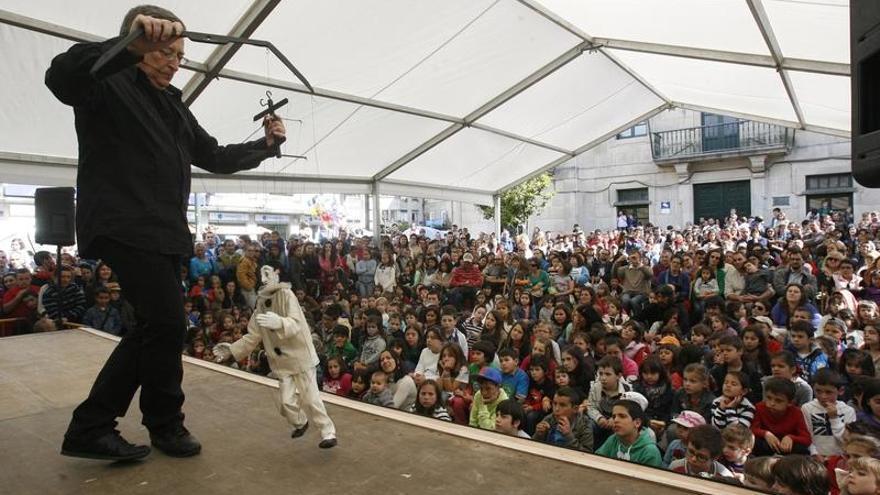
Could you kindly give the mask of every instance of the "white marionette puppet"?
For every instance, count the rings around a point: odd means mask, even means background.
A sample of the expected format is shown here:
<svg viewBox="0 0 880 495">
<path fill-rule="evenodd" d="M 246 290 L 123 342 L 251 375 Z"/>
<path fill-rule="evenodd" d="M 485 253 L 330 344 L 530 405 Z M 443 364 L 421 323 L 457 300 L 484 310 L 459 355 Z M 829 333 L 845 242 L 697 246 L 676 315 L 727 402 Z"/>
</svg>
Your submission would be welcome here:
<svg viewBox="0 0 880 495">
<path fill-rule="evenodd" d="M 318 447 L 331 448 L 337 444 L 335 426 L 327 413 L 319 393 L 316 377 L 316 367 L 319 361 L 312 339 L 310 328 L 289 283 L 280 283 L 277 270 L 270 266 L 263 266 L 260 271 L 263 286 L 259 291 L 255 310 L 248 324 L 248 333 L 233 344 L 219 343 L 214 350 L 217 363 L 234 359 L 240 361 L 246 358 L 262 341 L 270 367 L 279 380 L 280 412 L 294 428 L 292 438 L 298 438 L 304 434 L 311 420 L 320 428 L 321 441 Z"/>
</svg>

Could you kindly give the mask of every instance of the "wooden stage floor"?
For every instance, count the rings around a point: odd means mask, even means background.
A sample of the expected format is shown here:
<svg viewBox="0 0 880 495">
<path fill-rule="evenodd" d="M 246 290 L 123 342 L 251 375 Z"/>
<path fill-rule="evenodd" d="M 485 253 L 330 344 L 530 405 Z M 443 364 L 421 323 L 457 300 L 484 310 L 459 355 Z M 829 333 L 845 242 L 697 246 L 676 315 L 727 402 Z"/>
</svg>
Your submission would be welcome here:
<svg viewBox="0 0 880 495">
<path fill-rule="evenodd" d="M 629 473 L 632 477 L 574 464 L 609 463 L 599 458 L 509 439 L 514 447 L 505 447 L 508 437 L 446 424 L 439 431 L 412 424 L 409 415 L 355 403 L 356 408 L 327 404 L 339 432 L 339 446 L 329 450 L 317 449 L 318 435 L 312 428 L 303 438 L 292 440 L 285 420 L 275 411 L 275 388 L 191 363 L 185 363 L 185 380 L 187 426 L 204 443 L 202 455 L 186 459 L 173 459 L 155 451 L 143 461 L 131 464 L 116 464 L 63 457 L 58 452 L 72 409 L 86 396 L 94 377 L 116 342 L 81 330 L 0 339 L 0 492 L 22 494 L 232 494 L 236 495 L 337 493 L 342 494 L 555 494 L 587 491 L 594 494 L 661 495 L 686 492 L 719 493 L 748 493 L 718 485 L 659 472 L 675 480 L 670 487 L 647 481 L 645 475 L 613 460 L 619 471 Z M 141 424 L 136 398 L 126 418 L 121 419 L 120 430 L 133 443 L 148 443 L 148 433 Z M 545 456 L 514 450 L 518 449 L 545 451 Z"/>
</svg>

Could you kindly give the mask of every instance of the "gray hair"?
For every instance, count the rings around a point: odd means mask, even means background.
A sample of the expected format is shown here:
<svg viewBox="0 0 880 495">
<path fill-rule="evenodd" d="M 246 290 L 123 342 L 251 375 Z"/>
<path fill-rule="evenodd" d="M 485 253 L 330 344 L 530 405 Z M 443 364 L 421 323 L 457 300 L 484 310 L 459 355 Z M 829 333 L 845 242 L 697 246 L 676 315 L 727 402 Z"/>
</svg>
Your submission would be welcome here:
<svg viewBox="0 0 880 495">
<path fill-rule="evenodd" d="M 179 22 L 186 28 L 182 20 L 169 10 L 158 6 L 150 5 L 140 5 L 130 9 L 123 19 L 120 29 L 120 35 L 127 35 L 136 16 L 141 15 L 167 20 L 175 22 Z"/>
</svg>

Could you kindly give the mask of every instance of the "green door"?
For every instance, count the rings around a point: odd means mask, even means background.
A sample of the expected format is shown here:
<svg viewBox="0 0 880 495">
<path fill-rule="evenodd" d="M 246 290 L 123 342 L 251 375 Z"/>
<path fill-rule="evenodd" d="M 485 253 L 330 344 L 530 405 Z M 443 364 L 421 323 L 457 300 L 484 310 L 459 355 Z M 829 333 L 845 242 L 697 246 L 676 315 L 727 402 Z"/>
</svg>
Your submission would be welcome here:
<svg viewBox="0 0 880 495">
<path fill-rule="evenodd" d="M 699 222 L 700 218 L 722 220 L 728 217 L 731 209 L 736 209 L 738 216 L 750 216 L 750 181 L 738 181 L 733 182 L 698 184 L 693 185 L 694 203 L 694 223 Z"/>
</svg>

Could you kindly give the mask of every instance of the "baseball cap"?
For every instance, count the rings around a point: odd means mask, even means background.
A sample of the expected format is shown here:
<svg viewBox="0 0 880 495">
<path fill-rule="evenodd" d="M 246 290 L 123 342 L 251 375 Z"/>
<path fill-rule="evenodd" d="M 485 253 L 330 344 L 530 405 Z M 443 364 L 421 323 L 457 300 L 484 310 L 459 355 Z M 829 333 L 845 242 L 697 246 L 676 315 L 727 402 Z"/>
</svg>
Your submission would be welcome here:
<svg viewBox="0 0 880 495">
<path fill-rule="evenodd" d="M 473 255 L 470 253 L 465 253 L 462 257 L 462 261 L 465 262 L 473 262 L 474 260 Z"/>
<path fill-rule="evenodd" d="M 633 391 L 626 391 L 619 396 L 620 400 L 628 400 L 637 403 L 640 407 L 644 412 L 648 406 L 648 401 L 646 397 L 640 393 Z"/>
<path fill-rule="evenodd" d="M 496 384 L 496 385 L 500 385 L 502 379 L 501 372 L 497 369 L 490 367 L 484 367 L 479 371 L 478 377 L 492 382 Z"/>
<path fill-rule="evenodd" d="M 688 428 L 705 425 L 706 421 L 704 417 L 698 413 L 690 410 L 685 410 L 673 419 L 672 422 Z"/>
<path fill-rule="evenodd" d="M 658 345 L 673 345 L 677 347 L 681 346 L 679 339 L 671 335 L 663 336 L 658 343 Z"/>
</svg>

